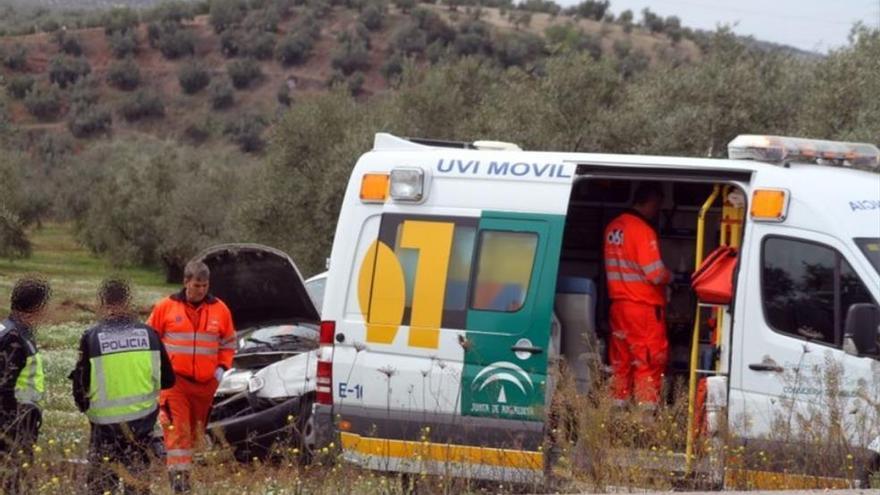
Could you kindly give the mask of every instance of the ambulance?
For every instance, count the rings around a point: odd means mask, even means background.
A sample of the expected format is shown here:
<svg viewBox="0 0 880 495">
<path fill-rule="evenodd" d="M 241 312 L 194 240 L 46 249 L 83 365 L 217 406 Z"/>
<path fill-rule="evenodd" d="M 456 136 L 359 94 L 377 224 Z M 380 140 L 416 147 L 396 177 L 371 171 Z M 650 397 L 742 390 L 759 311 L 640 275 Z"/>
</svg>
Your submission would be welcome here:
<svg viewBox="0 0 880 495">
<path fill-rule="evenodd" d="M 520 482 L 544 479 L 553 463 L 545 443 L 560 362 L 575 374 L 578 392 L 586 392 L 598 378 L 589 374 L 607 362 L 608 304 L 603 256 L 603 228 L 630 205 L 635 188 L 643 181 L 661 182 L 666 197 L 656 226 L 665 266 L 676 275 L 668 291 L 667 322 L 671 352 L 666 382 L 684 384 L 689 402 L 687 470 L 697 465 L 696 437 L 725 431 L 752 447 L 772 438 L 779 421 L 816 407 L 827 394 L 825 382 L 832 362 L 843 371 L 836 397 L 846 401 L 845 434 L 855 453 L 875 463 L 880 454 L 880 272 L 880 152 L 874 145 L 743 134 L 729 143 L 727 159 L 524 151 L 512 143 L 485 141 L 466 143 L 402 138 L 381 132 L 355 165 L 344 196 L 332 250 L 323 305 L 314 417 L 323 445 L 338 448 L 343 460 L 373 470 Z M 720 247 L 736 259 L 728 266 L 726 298 L 702 300 L 691 285 L 693 273 Z M 724 468 L 717 471 L 719 485 L 730 484 Z"/>
</svg>

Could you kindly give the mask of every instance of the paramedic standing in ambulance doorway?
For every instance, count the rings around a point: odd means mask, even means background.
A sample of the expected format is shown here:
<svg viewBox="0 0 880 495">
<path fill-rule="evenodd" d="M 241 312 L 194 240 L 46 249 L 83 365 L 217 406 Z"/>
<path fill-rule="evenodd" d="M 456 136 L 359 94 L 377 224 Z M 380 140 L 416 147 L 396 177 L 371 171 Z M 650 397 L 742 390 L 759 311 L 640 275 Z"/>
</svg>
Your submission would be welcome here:
<svg viewBox="0 0 880 495">
<path fill-rule="evenodd" d="M 667 362 L 668 346 L 665 322 L 666 287 L 672 277 L 661 259 L 658 236 L 651 222 L 658 216 L 663 200 L 662 187 L 656 183 L 641 183 L 635 192 L 632 208 L 613 219 L 605 230 L 604 253 L 609 295 L 611 301 L 610 318 L 609 360 L 613 371 L 612 388 L 615 404 L 622 406 L 633 397 L 640 406 L 649 410 L 655 409 L 659 401 L 662 380 Z"/>
<path fill-rule="evenodd" d="M 163 428 L 166 451 L 166 461 L 172 488 L 175 493 L 191 492 L 190 478 L 193 450 L 202 439 L 215 392 L 225 370 L 231 368 L 237 342 L 231 313 L 226 304 L 208 292 L 210 273 L 208 266 L 199 261 L 190 261 L 184 268 L 184 286 L 182 290 L 163 299 L 156 304 L 147 322 L 159 334 L 171 359 L 176 380 L 173 388 L 161 391 L 159 420 Z"/>
</svg>

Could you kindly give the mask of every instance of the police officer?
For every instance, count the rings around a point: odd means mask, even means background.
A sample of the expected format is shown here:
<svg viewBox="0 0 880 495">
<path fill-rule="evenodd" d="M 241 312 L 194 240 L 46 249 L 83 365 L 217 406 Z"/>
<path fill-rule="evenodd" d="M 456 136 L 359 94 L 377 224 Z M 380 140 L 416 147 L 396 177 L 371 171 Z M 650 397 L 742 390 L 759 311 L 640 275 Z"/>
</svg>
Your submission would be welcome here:
<svg viewBox="0 0 880 495">
<path fill-rule="evenodd" d="M 74 399 L 80 411 L 88 416 L 91 426 L 88 483 L 89 493 L 101 494 L 115 491 L 119 483 L 119 475 L 116 466 L 122 465 L 130 475 L 122 478 L 126 493 L 149 493 L 149 480 L 137 479 L 149 466 L 151 435 L 157 420 L 159 391 L 174 386 L 174 376 L 169 358 L 156 332 L 148 326 L 136 321 L 130 308 L 131 296 L 128 284 L 124 281 L 111 279 L 103 282 L 99 290 L 99 312 L 102 320 L 83 334 L 80 343 L 80 357 L 71 375 Z"/>
<path fill-rule="evenodd" d="M 34 339 L 34 328 L 43 320 L 51 290 L 46 282 L 37 278 L 22 278 L 14 285 L 11 296 L 11 315 L 0 324 L 0 470 L 3 492 L 7 494 L 15 494 L 28 492 L 24 477 L 26 465 L 32 462 L 32 448 L 37 439 L 42 417 L 40 405 L 45 391 L 42 361 Z"/>
</svg>

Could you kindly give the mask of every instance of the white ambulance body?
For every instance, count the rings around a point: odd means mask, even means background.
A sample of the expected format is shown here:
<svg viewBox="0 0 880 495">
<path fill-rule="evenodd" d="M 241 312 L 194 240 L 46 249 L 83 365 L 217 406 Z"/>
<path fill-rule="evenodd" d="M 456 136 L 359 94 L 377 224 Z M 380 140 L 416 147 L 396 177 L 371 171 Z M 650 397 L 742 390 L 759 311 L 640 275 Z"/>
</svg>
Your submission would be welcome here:
<svg viewBox="0 0 880 495">
<path fill-rule="evenodd" d="M 671 369 L 707 377 L 710 431 L 726 426 L 743 439 L 768 438 L 785 407 L 807 410 L 823 397 L 823 377 L 832 361 L 843 369 L 842 387 L 853 411 L 871 410 L 865 399 L 880 400 L 880 311 L 880 173 L 800 161 L 813 156 L 877 166 L 876 147 L 745 135 L 731 143 L 731 153 L 754 159 L 715 159 L 521 151 L 514 146 L 491 142 L 462 147 L 377 134 L 373 149 L 358 160 L 345 193 L 331 255 L 323 309 L 316 417 L 346 460 L 376 470 L 455 475 L 510 481 L 540 479 L 546 466 L 543 446 L 555 366 L 562 356 L 573 362 L 586 353 L 601 357 L 602 330 L 607 331 L 607 307 L 602 256 L 603 227 L 630 204 L 632 188 L 640 181 L 660 181 L 667 192 L 659 229 L 665 263 L 672 271 L 689 274 L 704 255 L 721 243 L 740 247 L 732 304 L 722 306 L 696 305 L 686 283 L 673 288 L 670 304 Z M 710 337 L 697 330 L 699 363 L 689 358 L 695 318 L 700 329 L 701 310 L 717 316 L 718 327 Z M 880 453 L 880 431 L 877 425 L 851 432 L 853 445 Z M 593 344 L 578 347 L 569 335 L 585 335 Z M 706 224 L 695 229 L 702 210 Z"/>
</svg>

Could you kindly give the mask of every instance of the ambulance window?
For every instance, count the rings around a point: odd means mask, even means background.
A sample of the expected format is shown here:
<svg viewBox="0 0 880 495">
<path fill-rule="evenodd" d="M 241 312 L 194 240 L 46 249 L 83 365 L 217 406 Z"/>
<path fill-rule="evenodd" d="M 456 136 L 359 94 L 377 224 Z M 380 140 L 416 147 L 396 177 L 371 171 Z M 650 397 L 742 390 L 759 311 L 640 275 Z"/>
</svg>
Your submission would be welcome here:
<svg viewBox="0 0 880 495">
<path fill-rule="evenodd" d="M 432 217 L 386 214 L 383 218 L 383 223 L 379 238 L 392 246 L 402 269 L 405 283 L 405 304 L 402 325 L 409 325 L 412 311 L 414 290 L 421 253 L 420 248 L 402 248 L 401 238 L 406 221 L 428 221 L 441 225 L 454 225 L 452 242 L 448 253 L 449 257 L 442 311 L 442 327 L 447 328 L 465 328 L 468 294 L 472 261 L 476 236 L 477 218 Z"/>
<path fill-rule="evenodd" d="M 524 305 L 530 282 L 538 243 L 538 236 L 534 233 L 485 230 L 480 233 L 479 258 L 476 267 L 476 275 L 471 306 L 473 309 L 506 312 L 516 312 Z"/>
<path fill-rule="evenodd" d="M 862 302 L 872 302 L 871 296 L 849 263 L 835 249 L 812 242 L 785 238 L 772 237 L 764 241 L 762 267 L 762 296 L 767 323 L 775 330 L 801 338 L 837 346 L 841 345 L 844 319 L 850 305 Z"/>
</svg>

